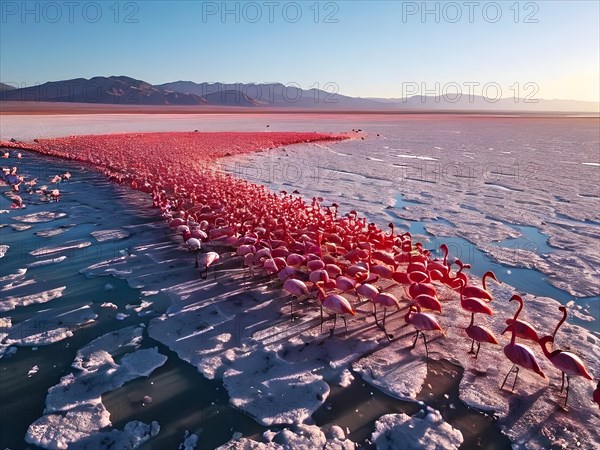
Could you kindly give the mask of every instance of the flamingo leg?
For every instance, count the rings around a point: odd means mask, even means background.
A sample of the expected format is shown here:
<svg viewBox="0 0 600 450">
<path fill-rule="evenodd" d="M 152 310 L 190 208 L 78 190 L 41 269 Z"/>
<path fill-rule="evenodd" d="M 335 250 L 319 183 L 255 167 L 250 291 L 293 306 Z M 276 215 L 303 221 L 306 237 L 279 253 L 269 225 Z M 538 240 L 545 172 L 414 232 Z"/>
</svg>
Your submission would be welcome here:
<svg viewBox="0 0 600 450">
<path fill-rule="evenodd" d="M 323 330 L 323 308 L 321 304 L 320 309 L 320 316 L 321 320 L 320 331 L 322 334 Z"/>
<path fill-rule="evenodd" d="M 475 340 L 473 338 L 472 340 L 472 344 L 470 350 L 469 349 L 468 354 L 473 354 L 474 352 L 474 344 Z"/>
<path fill-rule="evenodd" d="M 425 334 L 422 331 L 421 335 L 423 339 L 425 345 L 426 353 L 426 358 L 429 359 L 428 352 L 427 342 Z"/>
<path fill-rule="evenodd" d="M 419 336 L 419 332 L 421 331 L 417 330 L 417 332 L 415 336 L 415 338 L 411 347 L 411 349 L 414 349 L 416 345 L 417 340 Z"/>
<path fill-rule="evenodd" d="M 337 320 L 337 315 L 339 314 L 334 314 L 334 323 L 332 329 L 330 331 L 330 337 L 333 336 L 334 333 Z"/>
<path fill-rule="evenodd" d="M 342 315 L 342 318 L 344 322 L 344 327 L 345 325 L 346 333 L 348 331 L 346 319 L 345 315 Z"/>
<path fill-rule="evenodd" d="M 199 266 L 198 258 L 197 257 L 197 253 L 195 256 L 195 268 L 197 269 Z"/>
<path fill-rule="evenodd" d="M 385 323 L 387 311 L 387 308 L 384 307 L 383 325 L 383 330 L 385 333 Z"/>
<path fill-rule="evenodd" d="M 378 325 L 377 314 L 376 308 L 376 304 L 374 302 L 373 304 L 373 313 L 375 318 L 375 322 L 377 326 Z"/>
<path fill-rule="evenodd" d="M 560 391 L 561 394 L 563 391 L 565 379 L 565 374 L 566 373 L 562 372 L 562 381 Z"/>
<path fill-rule="evenodd" d="M 510 373 L 514 370 L 515 366 L 515 364 L 513 364 L 513 365 L 507 374 L 500 388 L 500 390 L 502 390 L 507 380 Z"/>
<path fill-rule="evenodd" d="M 519 366 L 516 366 L 516 372 L 515 379 L 513 383 L 512 391 L 514 391 L 515 386 L 518 378 L 519 370 Z"/>
<path fill-rule="evenodd" d="M 475 357 L 473 358 L 477 359 L 480 348 L 481 343 L 478 342 L 477 350 L 475 354 Z"/>
<path fill-rule="evenodd" d="M 569 391 L 570 383 L 570 379 L 568 375 L 567 377 L 567 383 L 566 394 L 564 406 L 566 406 L 568 401 Z M 564 371 L 563 373 L 563 378 L 564 376 Z"/>
<path fill-rule="evenodd" d="M 290 319 L 293 323 L 293 302 L 294 298 L 293 296 L 290 300 Z"/>
</svg>

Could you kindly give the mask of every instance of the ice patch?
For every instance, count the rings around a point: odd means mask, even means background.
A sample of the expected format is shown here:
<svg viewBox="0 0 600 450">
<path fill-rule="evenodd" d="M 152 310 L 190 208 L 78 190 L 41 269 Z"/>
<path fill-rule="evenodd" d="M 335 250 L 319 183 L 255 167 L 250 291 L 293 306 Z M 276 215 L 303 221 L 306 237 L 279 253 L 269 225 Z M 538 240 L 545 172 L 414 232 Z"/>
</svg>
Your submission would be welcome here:
<svg viewBox="0 0 600 450">
<path fill-rule="evenodd" d="M 55 299 L 61 297 L 63 292 L 66 288 L 66 285 L 61 287 L 24 296 L 10 296 L 0 300 L 0 312 L 12 310 L 19 306 L 27 306 L 31 304 L 36 304 L 45 303 Z"/>
<path fill-rule="evenodd" d="M 233 439 L 219 447 L 215 450 L 311 450 L 315 449 L 332 450 L 355 450 L 355 443 L 347 439 L 342 429 L 336 425 L 330 426 L 320 427 L 313 425 L 301 424 L 290 428 L 286 428 L 277 432 L 268 431 L 263 434 L 264 443 L 245 438 L 237 439 Z"/>
<path fill-rule="evenodd" d="M 13 220 L 19 221 L 27 223 L 38 223 L 47 222 L 66 217 L 66 213 L 59 212 L 43 211 L 20 216 L 12 217 Z"/>
<path fill-rule="evenodd" d="M 30 252 L 30 255 L 34 256 L 38 256 L 47 255 L 60 252 L 85 248 L 93 244 L 88 241 L 84 241 L 82 242 L 78 242 L 67 245 L 52 247 L 44 247 Z"/>
<path fill-rule="evenodd" d="M 118 309 L 118 306 L 115 304 L 111 302 L 105 302 L 100 305 L 103 308 Z"/>
<path fill-rule="evenodd" d="M 0 291 L 4 292 L 9 290 L 18 289 L 26 286 L 31 285 L 36 283 L 36 281 L 32 279 L 28 279 L 26 280 L 20 280 L 11 282 L 4 285 Z"/>
<path fill-rule="evenodd" d="M 26 274 L 27 270 L 28 269 L 24 268 L 22 269 L 18 269 L 16 273 L 0 277 L 0 282 L 12 281 L 22 277 Z"/>
<path fill-rule="evenodd" d="M 123 433 L 114 430 L 98 432 L 102 429 L 111 425 L 109 413 L 102 403 L 102 394 L 113 390 L 138 377 L 147 376 L 166 362 L 167 357 L 159 353 L 156 348 L 136 350 L 140 346 L 142 327 L 128 327 L 101 336 L 79 350 L 72 365 L 77 371 L 62 377 L 59 383 L 49 389 L 43 416 L 30 425 L 25 440 L 30 443 L 49 449 L 82 448 L 134 448 L 159 432 L 159 425 L 154 422 L 149 426 L 136 421 L 127 424 Z M 130 447 L 124 444 L 110 444 L 111 441 L 121 442 L 122 438 L 132 443 Z M 120 363 L 116 364 L 114 358 L 121 356 Z"/>
<path fill-rule="evenodd" d="M 230 403 L 256 419 L 260 423 L 266 425 L 300 423 L 307 419 L 323 404 L 329 393 L 329 386 L 319 375 L 291 370 L 292 363 L 283 360 L 273 351 L 257 348 L 245 354 L 236 356 L 230 363 L 230 368 L 225 371 L 223 381 L 230 397 Z"/>
<path fill-rule="evenodd" d="M 59 235 L 67 231 L 67 228 L 59 228 L 55 229 L 51 229 L 41 230 L 34 233 L 36 235 L 40 237 L 51 237 Z"/>
<path fill-rule="evenodd" d="M 365 381 L 391 396 L 404 401 L 415 401 L 418 394 L 421 390 L 427 374 L 427 366 L 423 357 L 414 355 L 406 350 L 399 351 L 395 348 L 388 346 L 361 359 L 353 364 L 353 369 L 362 376 Z"/>
<path fill-rule="evenodd" d="M 135 311 L 140 316 L 143 310 L 148 308 L 153 305 L 153 302 L 146 301 L 142 301 L 139 305 L 131 305 L 129 304 L 125 306 L 126 309 Z"/>
<path fill-rule="evenodd" d="M 15 231 L 20 232 L 25 231 L 32 228 L 32 226 L 31 225 L 13 224 L 10 227 Z"/>
<path fill-rule="evenodd" d="M 30 318 L 12 326 L 8 331 L 5 341 L 6 344 L 18 346 L 35 346 L 48 345 L 62 340 L 72 336 L 73 331 L 94 320 L 98 317 L 89 306 L 84 306 L 79 308 L 60 313 L 50 310 L 39 312 Z"/>
<path fill-rule="evenodd" d="M 600 167 L 600 163 L 592 162 L 585 162 L 583 163 L 582 164 L 582 165 L 591 166 Z"/>
<path fill-rule="evenodd" d="M 130 316 L 127 314 L 121 313 L 117 313 L 115 317 L 117 319 L 115 320 L 120 320 L 120 321 L 125 319 Z"/>
<path fill-rule="evenodd" d="M 46 259 L 27 264 L 27 268 L 32 268 L 44 266 L 52 264 L 59 263 L 67 259 L 67 256 L 61 256 L 56 258 Z"/>
<path fill-rule="evenodd" d="M 0 258 L 4 257 L 6 253 L 10 247 L 7 245 L 0 245 Z"/>
<path fill-rule="evenodd" d="M 199 437 L 195 434 L 190 434 L 188 430 L 186 430 L 184 434 L 184 441 L 179 445 L 178 450 L 191 450 L 195 449 L 198 443 Z"/>
<path fill-rule="evenodd" d="M 102 242 L 109 241 L 118 240 L 126 238 L 130 235 L 128 231 L 117 229 L 110 229 L 108 230 L 94 231 L 90 233 L 98 242 Z"/>
<path fill-rule="evenodd" d="M 400 154 L 396 155 L 393 155 L 399 158 L 416 159 L 430 161 L 437 161 L 438 159 L 436 158 L 425 156 L 410 155 L 404 154 Z"/>
<path fill-rule="evenodd" d="M 345 388 L 351 385 L 351 384 L 354 379 L 354 377 L 348 369 L 345 369 L 342 373 L 340 377 L 340 379 L 338 383 L 341 387 Z"/>
<path fill-rule="evenodd" d="M 463 434 L 444 421 L 440 413 L 428 407 L 426 412 L 422 411 L 411 417 L 405 414 L 388 414 L 379 418 L 375 425 L 375 430 L 370 439 L 378 450 L 394 450 L 398 449 L 411 450 L 421 450 L 458 449 L 463 442 Z"/>
<path fill-rule="evenodd" d="M 39 367 L 38 365 L 34 365 L 28 372 L 27 374 L 28 378 L 29 378 L 35 374 L 39 371 Z"/>
</svg>

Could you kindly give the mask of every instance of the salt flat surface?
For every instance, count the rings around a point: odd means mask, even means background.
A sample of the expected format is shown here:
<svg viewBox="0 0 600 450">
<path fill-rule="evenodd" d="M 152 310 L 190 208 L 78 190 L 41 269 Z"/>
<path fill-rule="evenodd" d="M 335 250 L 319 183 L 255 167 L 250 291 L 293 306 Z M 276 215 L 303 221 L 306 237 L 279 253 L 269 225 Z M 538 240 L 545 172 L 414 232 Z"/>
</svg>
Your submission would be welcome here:
<svg viewBox="0 0 600 450">
<path fill-rule="evenodd" d="M 107 230 L 94 231 L 90 233 L 98 242 L 112 241 L 117 240 L 124 239 L 130 235 L 126 230 L 118 229 L 111 229 Z"/>
<path fill-rule="evenodd" d="M 28 295 L 20 296 L 8 296 L 0 300 L 0 312 L 12 310 L 20 306 L 27 306 L 33 304 L 45 303 L 55 299 L 61 297 L 67 286 L 62 286 L 62 287 L 51 289 Z"/>
<path fill-rule="evenodd" d="M 260 442 L 244 438 L 233 440 L 217 448 L 217 450 L 289 450 L 293 449 L 304 450 L 310 450 L 318 448 L 326 450 L 355 450 L 355 444 L 346 438 L 342 428 L 335 426 L 322 428 L 312 425 L 298 425 L 292 428 L 285 428 L 281 431 L 275 432 L 265 432 L 263 436 L 265 442 Z"/>
<path fill-rule="evenodd" d="M 51 255 L 57 253 L 66 252 L 91 246 L 91 242 L 87 241 L 80 242 L 68 243 L 66 245 L 54 246 L 43 247 L 32 251 L 29 253 L 33 256 L 42 256 Z"/>
<path fill-rule="evenodd" d="M 434 410 L 428 410 L 420 417 L 415 416 L 411 417 L 404 414 L 392 414 L 382 416 L 377 422 L 371 439 L 378 450 L 392 450 L 401 448 L 408 450 L 419 450 L 458 449 L 463 441 L 462 434 L 443 420 L 439 412 Z"/>
<path fill-rule="evenodd" d="M 20 216 L 10 217 L 14 220 L 23 222 L 28 223 L 39 223 L 48 222 L 62 218 L 66 217 L 66 213 L 60 212 L 47 211 L 43 211 Z"/>
<path fill-rule="evenodd" d="M 50 310 L 39 312 L 28 319 L 13 325 L 7 329 L 8 333 L 3 339 L 0 339 L 0 344 L 19 346 L 33 346 L 48 345 L 62 340 L 72 336 L 73 331 L 97 318 L 97 314 L 95 314 L 91 307 L 86 305 L 82 307 L 65 311 L 60 311 Z"/>
</svg>

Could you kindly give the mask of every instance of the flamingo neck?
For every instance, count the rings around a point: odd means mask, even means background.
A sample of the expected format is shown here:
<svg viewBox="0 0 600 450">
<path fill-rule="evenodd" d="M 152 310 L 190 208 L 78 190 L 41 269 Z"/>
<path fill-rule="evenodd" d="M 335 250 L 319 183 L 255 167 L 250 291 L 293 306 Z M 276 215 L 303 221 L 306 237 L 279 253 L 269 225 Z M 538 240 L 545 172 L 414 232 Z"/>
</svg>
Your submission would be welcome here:
<svg viewBox="0 0 600 450">
<path fill-rule="evenodd" d="M 443 247 L 444 254 L 443 265 L 447 265 L 447 259 L 449 251 L 447 247 Z"/>
<path fill-rule="evenodd" d="M 516 321 L 523 307 L 523 303 L 522 299 L 518 298 L 515 299 L 519 302 L 519 307 L 515 313 L 514 317 L 513 318 L 513 322 Z"/>
<path fill-rule="evenodd" d="M 558 323 L 552 335 L 553 340 L 558 331 L 562 325 L 565 321 L 567 317 L 567 313 L 566 309 L 564 310 L 563 311 L 563 316 L 561 320 Z"/>
<path fill-rule="evenodd" d="M 554 338 L 550 336 L 546 336 L 540 340 L 540 345 L 546 358 L 551 358 L 552 354 L 547 348 L 547 344 L 550 342 L 554 342 Z"/>
</svg>

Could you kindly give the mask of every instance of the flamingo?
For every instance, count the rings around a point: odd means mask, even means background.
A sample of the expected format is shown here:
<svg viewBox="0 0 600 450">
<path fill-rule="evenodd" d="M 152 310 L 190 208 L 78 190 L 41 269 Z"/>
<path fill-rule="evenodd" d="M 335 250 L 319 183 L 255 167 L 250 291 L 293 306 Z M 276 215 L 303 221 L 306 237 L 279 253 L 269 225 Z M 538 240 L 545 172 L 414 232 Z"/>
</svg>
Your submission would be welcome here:
<svg viewBox="0 0 600 450">
<path fill-rule="evenodd" d="M 567 406 L 569 392 L 570 380 L 570 376 L 581 376 L 590 380 L 593 380 L 593 378 L 586 368 L 582 360 L 576 355 L 572 353 L 560 350 L 548 351 L 547 344 L 554 341 L 553 336 L 544 336 L 538 341 L 547 359 L 558 369 L 562 372 L 562 382 L 560 392 L 562 393 L 564 387 L 565 375 L 567 379 L 566 395 L 564 405 Z"/>
<path fill-rule="evenodd" d="M 439 271 L 442 275 L 444 280 L 449 277 L 450 269 L 447 263 L 448 256 L 449 250 L 446 244 L 441 244 L 440 249 L 444 254 L 443 261 L 435 260 L 428 263 L 427 267 L 427 271 L 435 270 Z"/>
<path fill-rule="evenodd" d="M 531 340 L 535 342 L 539 342 L 539 337 L 536 331 L 532 325 L 528 322 L 518 319 L 518 317 L 524 305 L 523 300 L 518 294 L 514 294 L 509 301 L 515 300 L 519 303 L 519 307 L 515 313 L 514 318 L 505 320 L 508 325 L 502 333 L 503 335 L 508 331 L 515 331 L 517 337 L 527 340 Z M 555 331 L 558 330 L 558 326 Z"/>
<path fill-rule="evenodd" d="M 202 277 L 202 267 L 200 270 L 200 274 L 201 278 L 206 279 L 208 276 L 208 272 L 209 266 L 220 259 L 220 257 L 218 253 L 212 251 L 206 253 L 200 254 L 200 258 L 198 260 L 199 266 L 203 266 L 206 274 Z M 216 280 L 216 272 L 214 272 L 215 278 Z"/>
<path fill-rule="evenodd" d="M 405 322 L 414 326 L 416 330 L 416 334 L 411 349 L 415 348 L 419 333 L 423 334 L 422 335 L 425 346 L 427 359 L 428 357 L 428 351 L 427 342 L 424 331 L 435 330 L 443 331 L 442 327 L 434 316 L 430 314 L 421 312 L 421 308 L 418 304 L 413 302 L 409 305 L 409 309 L 404 318 Z"/>
<path fill-rule="evenodd" d="M 360 297 L 364 297 L 368 300 L 372 300 L 375 296 L 379 294 L 379 290 L 373 285 L 368 283 L 363 283 L 365 284 L 360 284 L 355 288 L 355 292 L 358 299 L 360 302 Z"/>
<path fill-rule="evenodd" d="M 290 278 L 285 281 L 282 288 L 292 296 L 292 300 L 290 300 L 290 318 L 293 322 L 293 300 L 298 298 L 302 296 L 308 296 L 309 294 L 308 288 L 304 282 L 300 280 L 292 278 Z"/>
<path fill-rule="evenodd" d="M 460 293 L 460 304 L 462 308 L 466 311 L 471 313 L 472 315 L 476 313 L 491 315 L 493 314 L 493 312 L 486 302 L 480 298 L 474 297 L 465 297 L 464 293 L 465 289 L 463 286 Z M 461 279 L 460 281 L 464 286 L 464 280 Z"/>
<path fill-rule="evenodd" d="M 485 342 L 493 344 L 497 344 L 499 343 L 494 335 L 491 330 L 486 327 L 474 325 L 474 314 L 471 314 L 471 320 L 469 326 L 465 329 L 468 337 L 472 339 L 472 344 L 468 354 L 475 354 L 473 359 L 477 359 L 480 348 L 481 343 Z M 477 341 L 477 351 L 473 352 L 475 341 Z"/>
<path fill-rule="evenodd" d="M 514 364 L 507 374 L 500 388 L 502 390 L 511 372 L 516 369 L 515 379 L 513 383 L 512 391 L 514 391 L 519 372 L 519 366 L 529 370 L 531 370 L 543 377 L 546 378 L 539 365 L 531 349 L 524 345 L 515 342 L 516 340 L 516 331 L 513 327 L 512 331 L 511 342 L 504 347 L 504 355 Z M 514 295 L 509 301 L 515 300 Z"/>
<path fill-rule="evenodd" d="M 487 278 L 490 278 L 498 282 L 498 281 L 495 275 L 492 271 L 487 271 L 482 277 L 482 287 L 476 286 L 470 285 L 472 286 L 467 285 L 462 288 L 462 292 L 465 297 L 475 297 L 480 298 L 486 301 L 492 301 L 492 294 L 487 290 L 486 281 Z"/>
<path fill-rule="evenodd" d="M 427 294 L 421 294 L 417 296 L 412 300 L 420 305 L 422 309 L 427 309 L 441 313 L 442 311 L 442 304 L 438 298 Z"/>
<path fill-rule="evenodd" d="M 384 314 L 382 324 L 382 330 L 387 334 L 385 327 L 385 323 L 387 311 L 387 307 L 395 307 L 400 311 L 400 303 L 396 297 L 392 294 L 385 292 L 379 292 L 375 297 L 371 299 L 373 306 L 374 315 L 376 324 L 378 324 L 377 317 L 376 308 L 378 304 L 384 307 Z"/>
<path fill-rule="evenodd" d="M 334 320 L 334 324 L 330 332 L 330 338 L 334 332 L 338 314 L 342 315 L 342 318 L 347 331 L 347 324 L 345 316 L 347 314 L 355 315 L 356 313 L 352 306 L 346 298 L 334 293 L 326 294 L 322 287 L 322 282 L 314 283 L 318 291 L 316 296 L 320 302 L 321 328 L 321 332 L 322 334 L 323 318 L 323 307 L 324 307 L 335 313 Z"/>
</svg>

